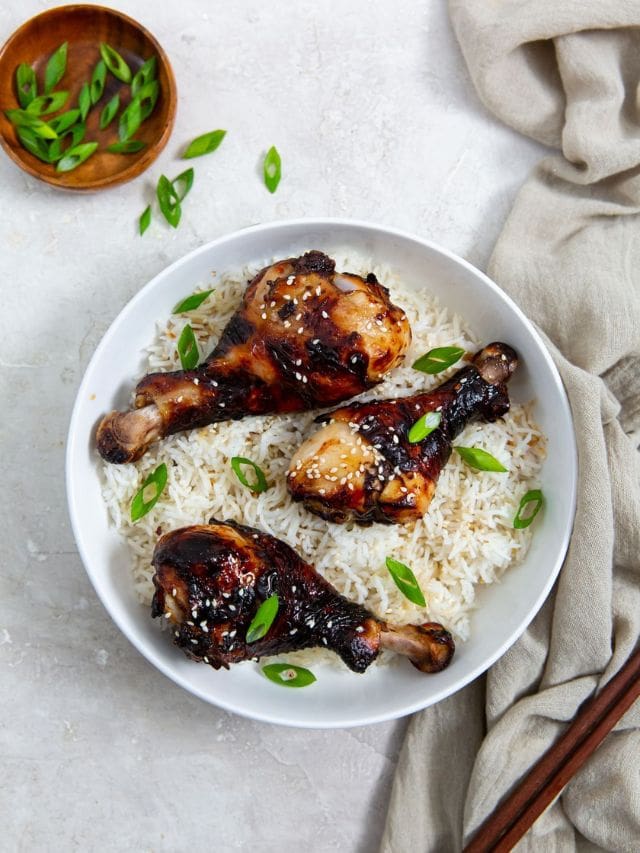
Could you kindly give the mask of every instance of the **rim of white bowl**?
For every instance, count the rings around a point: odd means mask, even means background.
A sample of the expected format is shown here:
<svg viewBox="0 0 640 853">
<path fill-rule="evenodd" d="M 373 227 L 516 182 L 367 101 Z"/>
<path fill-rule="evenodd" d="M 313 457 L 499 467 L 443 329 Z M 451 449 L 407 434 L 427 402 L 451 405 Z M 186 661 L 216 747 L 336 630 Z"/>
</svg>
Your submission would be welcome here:
<svg viewBox="0 0 640 853">
<path fill-rule="evenodd" d="M 329 729 L 368 725 L 400 718 L 424 709 L 459 691 L 485 672 L 512 646 L 528 627 L 546 600 L 557 578 L 567 553 L 574 524 L 577 501 L 578 457 L 574 423 L 569 401 L 562 378 L 540 333 L 510 296 L 482 271 L 454 252 L 431 241 L 404 230 L 364 220 L 324 217 L 277 220 L 241 228 L 210 241 L 182 256 L 159 272 L 128 301 L 114 319 L 97 346 L 86 368 L 77 393 L 70 419 L 65 452 L 65 478 L 68 511 L 75 540 L 84 567 L 98 597 L 112 620 L 137 651 L 166 676 L 189 693 L 217 707 L 257 721 L 298 728 Z M 288 719 L 275 713 L 263 712 L 250 712 L 232 702 L 215 699 L 179 675 L 150 648 L 141 648 L 124 621 L 113 613 L 99 577 L 94 571 L 77 518 L 75 508 L 76 496 L 72 474 L 72 462 L 78 438 L 76 426 L 94 364 L 108 345 L 123 315 L 134 310 L 137 304 L 156 283 L 193 258 L 243 234 L 292 228 L 328 227 L 358 228 L 398 237 L 429 249 L 445 257 L 476 275 L 518 316 L 538 345 L 560 394 L 561 405 L 571 427 L 571 481 L 569 485 L 570 521 L 563 535 L 561 545 L 546 583 L 523 621 L 486 660 L 458 679 L 455 683 L 432 693 L 423 701 L 399 705 L 385 712 L 323 723 L 310 720 Z"/>
</svg>

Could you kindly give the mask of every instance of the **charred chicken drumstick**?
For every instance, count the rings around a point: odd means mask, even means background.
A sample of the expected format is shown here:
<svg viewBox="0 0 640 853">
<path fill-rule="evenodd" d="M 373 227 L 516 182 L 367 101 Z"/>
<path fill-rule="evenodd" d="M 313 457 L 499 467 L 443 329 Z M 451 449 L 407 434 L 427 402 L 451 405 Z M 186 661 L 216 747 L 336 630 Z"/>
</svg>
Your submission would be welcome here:
<svg viewBox="0 0 640 853">
<path fill-rule="evenodd" d="M 447 666 L 454 652 L 453 638 L 440 624 L 432 623 L 416 626 L 397 626 L 380 621 L 365 609 L 343 597 L 289 546 L 274 537 L 249 527 L 230 522 L 220 523 L 213 518 L 209 524 L 182 528 L 164 535 L 157 543 L 153 558 L 155 592 L 152 607 L 152 616 L 167 616 L 172 624 L 175 643 L 193 660 L 202 661 L 217 669 L 238 662 L 322 645 L 337 653 L 348 667 L 356 672 L 364 672 L 384 647 L 403 654 L 422 672 L 436 672 Z M 260 604 L 274 594 L 278 596 L 278 613 L 265 636 L 251 643 L 246 643 L 246 632 Z"/>
<path fill-rule="evenodd" d="M 153 441 L 179 431 L 258 414 L 299 411 L 338 404 L 377 384 L 389 370 L 401 361 L 412 335 L 405 313 L 390 302 L 387 290 L 371 274 L 365 279 L 351 274 L 335 272 L 335 262 L 321 252 L 312 251 L 300 257 L 282 261 L 262 270 L 249 284 L 240 307 L 223 331 L 220 341 L 206 361 L 194 370 L 149 374 L 136 386 L 135 411 L 109 413 L 99 426 L 97 436 L 98 451 L 108 461 L 120 464 L 140 458 Z"/>
<path fill-rule="evenodd" d="M 506 344 L 495 342 L 478 352 L 472 362 L 434 390 L 395 400 L 379 400 L 351 405 L 319 417 L 317 422 L 329 422 L 303 443 L 291 461 L 288 477 L 288 487 L 293 499 L 304 502 L 306 508 L 328 520 L 340 523 L 354 519 L 358 524 L 411 522 L 425 514 L 434 493 L 439 474 L 451 454 L 453 440 L 469 422 L 480 419 L 491 422 L 507 413 L 510 405 L 506 384 L 517 365 L 517 354 Z M 438 427 L 419 443 L 409 443 L 408 433 L 414 423 L 428 412 L 440 412 L 441 419 Z"/>
</svg>

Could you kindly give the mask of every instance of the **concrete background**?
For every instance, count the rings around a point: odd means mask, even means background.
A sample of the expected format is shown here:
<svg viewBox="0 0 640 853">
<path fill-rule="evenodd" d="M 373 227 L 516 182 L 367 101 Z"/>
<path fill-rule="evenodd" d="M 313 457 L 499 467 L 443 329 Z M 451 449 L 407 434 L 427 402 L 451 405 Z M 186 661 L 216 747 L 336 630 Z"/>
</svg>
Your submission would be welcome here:
<svg viewBox="0 0 640 853">
<path fill-rule="evenodd" d="M 57 192 L 20 172 L 5 155 L 0 156 L 0 259 L 2 298 L 0 346 L 3 553 L 0 604 L 1 717 L 0 849 L 8 851 L 145 850 L 372 851 L 378 843 L 405 721 L 343 731 L 299 731 L 256 723 L 219 711 L 186 694 L 154 669 L 121 636 L 95 596 L 78 557 L 68 522 L 63 478 L 65 437 L 73 400 L 84 369 L 101 336 L 128 299 L 162 268 L 205 241 L 255 222 L 302 216 L 350 216 L 400 227 L 437 241 L 483 268 L 517 190 L 542 150 L 496 123 L 477 101 L 449 24 L 444 2 L 401 0 L 237 2 L 128 0 L 112 4 L 146 24 L 166 48 L 176 73 L 180 100 L 173 138 L 150 172 L 120 188 L 84 197 Z M 158 175 L 180 172 L 179 150 L 195 135 L 220 126 L 229 132 L 218 153 L 194 162 L 197 174 L 178 231 L 156 222 L 142 240 L 136 235 L 137 218 L 151 198 Z M 8 0 L 0 8 L 0 41 L 26 19 L 54 3 Z M 258 165 L 272 143 L 282 152 L 284 178 L 274 197 L 261 184 Z M 419 807 L 419 791 L 407 811 Z"/>
</svg>

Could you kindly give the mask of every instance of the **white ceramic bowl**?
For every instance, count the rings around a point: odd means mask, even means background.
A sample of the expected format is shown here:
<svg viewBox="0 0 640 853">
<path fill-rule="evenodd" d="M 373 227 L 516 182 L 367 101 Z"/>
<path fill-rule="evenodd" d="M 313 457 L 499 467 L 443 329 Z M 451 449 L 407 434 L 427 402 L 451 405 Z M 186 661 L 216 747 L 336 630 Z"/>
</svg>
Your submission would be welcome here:
<svg viewBox="0 0 640 853">
<path fill-rule="evenodd" d="M 372 723 L 409 714 L 447 697 L 481 674 L 513 644 L 543 604 L 561 567 L 570 536 L 575 506 L 577 459 L 571 413 L 561 379 L 539 335 L 515 304 L 488 278 L 464 260 L 424 240 L 389 228 L 346 220 L 298 220 L 251 227 L 209 243 L 173 264 L 138 292 L 113 323 L 96 350 L 80 386 L 69 429 L 66 473 L 70 515 L 81 558 L 99 597 L 120 629 L 147 659 L 183 688 L 220 707 L 260 720 L 304 727 L 341 727 Z M 214 270 L 222 272 L 315 248 L 328 252 L 347 247 L 390 266 L 413 288 L 428 288 L 449 308 L 468 318 L 483 341 L 504 340 L 516 347 L 522 362 L 509 388 L 514 399 L 535 401 L 535 416 L 548 437 L 548 454 L 542 474 L 542 485 L 547 503 L 543 519 L 537 522 L 532 545 L 524 563 L 506 573 L 501 583 L 480 590 L 469 642 L 459 644 L 451 666 L 436 675 L 422 675 L 403 659 L 360 675 L 319 666 L 314 668 L 318 682 L 304 690 L 284 689 L 259 676 L 253 663 L 218 672 L 189 661 L 150 617 L 149 609 L 138 604 L 130 581 L 128 550 L 110 524 L 101 495 L 94 435 L 99 417 L 115 406 L 125 406 L 133 384 L 143 371 L 143 350 L 154 337 L 156 321 L 169 315 L 177 300 Z"/>
</svg>

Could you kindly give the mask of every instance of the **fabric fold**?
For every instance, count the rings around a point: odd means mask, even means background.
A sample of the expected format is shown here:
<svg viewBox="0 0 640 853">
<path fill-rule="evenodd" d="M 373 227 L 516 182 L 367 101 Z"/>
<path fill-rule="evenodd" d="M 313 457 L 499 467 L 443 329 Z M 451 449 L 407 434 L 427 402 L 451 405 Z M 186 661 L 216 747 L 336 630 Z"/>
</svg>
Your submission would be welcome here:
<svg viewBox="0 0 640 853">
<path fill-rule="evenodd" d="M 640 3 L 619 0 L 449 0 L 452 22 L 480 99 L 498 118 L 523 133 L 561 150 L 542 160 L 521 190 L 492 255 L 487 273 L 515 300 L 546 337 L 571 401 L 579 452 L 578 504 L 571 546 L 554 592 L 520 640 L 490 669 L 485 680 L 483 708 L 477 700 L 483 689 L 475 683 L 447 700 L 446 725 L 440 705 L 412 718 L 396 775 L 382 848 L 393 853 L 457 851 L 559 735 L 584 701 L 616 673 L 637 645 L 640 627 L 640 219 Z M 518 851 L 589 850 L 638 851 L 640 843 L 640 708 L 637 703 L 520 843 Z M 471 732 L 454 773 L 442 752 L 439 727 L 445 727 L 445 743 L 451 743 L 450 732 Z M 411 779 L 411 812 L 425 811 L 420 821 L 407 820 L 406 780 Z M 454 815 L 461 815 L 459 827 L 452 824 Z"/>
</svg>

